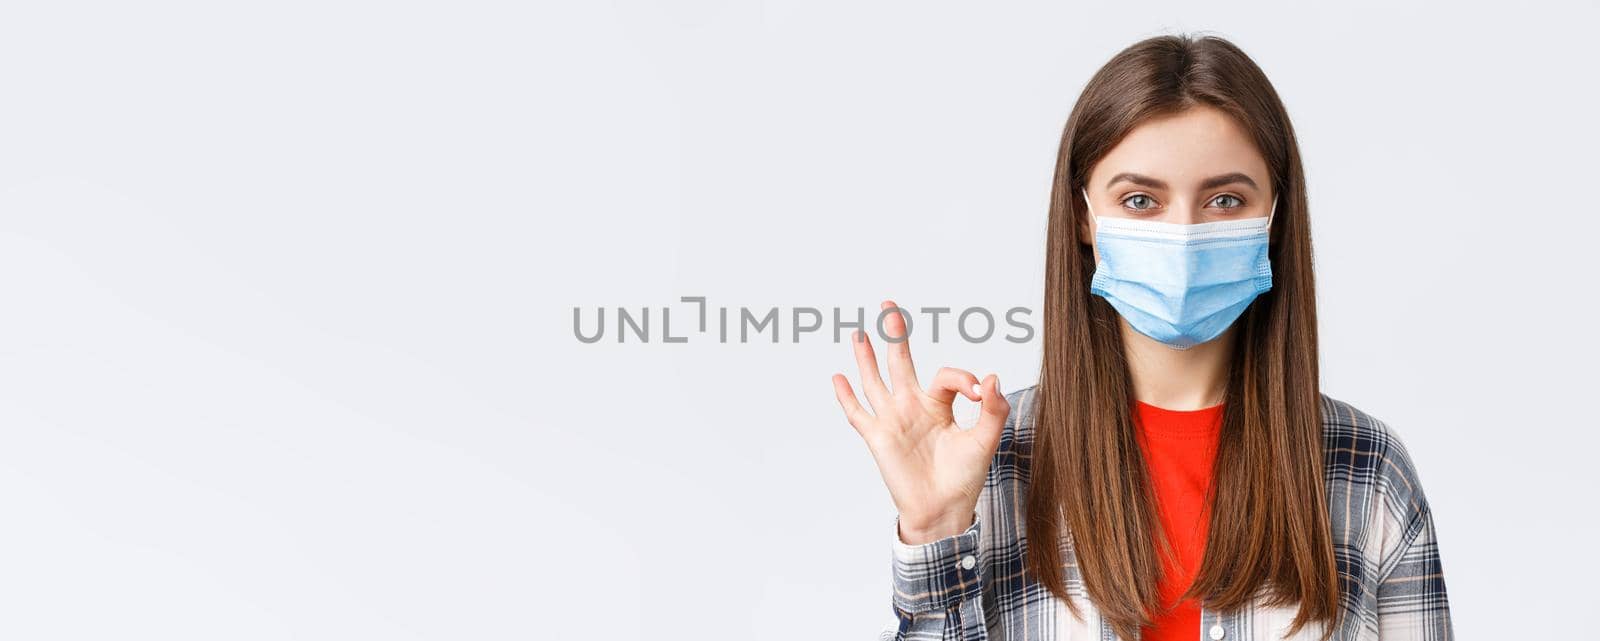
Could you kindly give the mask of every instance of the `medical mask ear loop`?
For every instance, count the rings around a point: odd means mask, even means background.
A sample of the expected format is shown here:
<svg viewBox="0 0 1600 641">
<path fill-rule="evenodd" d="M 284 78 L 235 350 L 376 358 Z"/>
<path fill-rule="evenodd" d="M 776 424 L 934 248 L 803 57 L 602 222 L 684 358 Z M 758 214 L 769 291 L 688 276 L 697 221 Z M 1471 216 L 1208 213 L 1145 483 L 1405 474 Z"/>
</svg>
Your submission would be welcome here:
<svg viewBox="0 0 1600 641">
<path fill-rule="evenodd" d="M 1091 217 L 1093 224 L 1097 233 L 1100 226 L 1098 219 L 1099 218 L 1093 211 L 1088 194 L 1087 196 L 1086 188 L 1081 188 L 1080 191 L 1084 198 L 1086 208 Z"/>
<path fill-rule="evenodd" d="M 1275 213 L 1276 205 L 1278 201 L 1278 195 L 1275 193 L 1273 204 L 1269 214 L 1265 232 L 1266 231 L 1270 240 L 1270 234 L 1271 226 Z"/>
</svg>

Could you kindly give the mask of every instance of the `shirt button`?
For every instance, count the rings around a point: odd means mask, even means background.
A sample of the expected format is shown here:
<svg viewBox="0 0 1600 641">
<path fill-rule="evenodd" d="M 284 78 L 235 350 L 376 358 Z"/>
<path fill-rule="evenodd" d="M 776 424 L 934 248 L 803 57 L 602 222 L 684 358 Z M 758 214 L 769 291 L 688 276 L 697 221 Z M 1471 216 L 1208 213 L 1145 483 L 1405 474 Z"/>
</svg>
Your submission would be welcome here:
<svg viewBox="0 0 1600 641">
<path fill-rule="evenodd" d="M 1225 632 L 1224 628 L 1220 625 L 1214 625 L 1210 627 L 1208 634 L 1209 638 L 1215 641 L 1223 639 Z"/>
<path fill-rule="evenodd" d="M 976 561 L 975 557 L 971 555 L 966 555 L 960 560 L 960 564 L 963 569 L 971 570 L 975 567 Z"/>
</svg>

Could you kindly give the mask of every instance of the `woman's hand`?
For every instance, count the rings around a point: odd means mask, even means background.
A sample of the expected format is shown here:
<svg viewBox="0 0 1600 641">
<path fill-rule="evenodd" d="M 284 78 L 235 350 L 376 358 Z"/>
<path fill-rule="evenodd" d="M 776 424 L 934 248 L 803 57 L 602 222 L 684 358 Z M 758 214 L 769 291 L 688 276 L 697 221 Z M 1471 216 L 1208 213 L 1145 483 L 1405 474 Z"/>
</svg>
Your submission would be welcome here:
<svg viewBox="0 0 1600 641">
<path fill-rule="evenodd" d="M 999 388 L 997 375 L 989 375 L 981 384 L 971 372 L 952 368 L 940 368 L 926 392 L 919 385 L 914 370 L 902 315 L 898 311 L 885 318 L 884 326 L 890 340 L 888 364 L 892 390 L 881 380 L 876 355 L 865 333 L 857 331 L 851 340 L 871 414 L 860 405 L 846 377 L 836 373 L 832 378 L 837 398 L 850 423 L 867 443 L 899 513 L 899 536 L 904 543 L 916 545 L 958 534 L 969 527 L 1010 407 Z M 975 427 L 965 431 L 955 424 L 952 405 L 957 393 L 981 404 L 981 415 Z M 881 306 L 886 310 L 897 307 L 891 300 Z"/>
</svg>

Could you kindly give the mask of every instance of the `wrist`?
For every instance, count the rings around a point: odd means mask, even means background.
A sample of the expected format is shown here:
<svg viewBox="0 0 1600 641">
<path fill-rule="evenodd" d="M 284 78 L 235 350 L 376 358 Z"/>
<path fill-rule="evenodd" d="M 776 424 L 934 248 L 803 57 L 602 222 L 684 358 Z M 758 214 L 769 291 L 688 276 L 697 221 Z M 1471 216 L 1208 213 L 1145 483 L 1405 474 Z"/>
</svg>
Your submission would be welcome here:
<svg viewBox="0 0 1600 641">
<path fill-rule="evenodd" d="M 974 523 L 975 517 L 972 508 L 961 511 L 944 514 L 930 518 L 902 518 L 898 520 L 898 535 L 903 543 L 910 545 L 921 545 L 960 534 Z"/>
</svg>

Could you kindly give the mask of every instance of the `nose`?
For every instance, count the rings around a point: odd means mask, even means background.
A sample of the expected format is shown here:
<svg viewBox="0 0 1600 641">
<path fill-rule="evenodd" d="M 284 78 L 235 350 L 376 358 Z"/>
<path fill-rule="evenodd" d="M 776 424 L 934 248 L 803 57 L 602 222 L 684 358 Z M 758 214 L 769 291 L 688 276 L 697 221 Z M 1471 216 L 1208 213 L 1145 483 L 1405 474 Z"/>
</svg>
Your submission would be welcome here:
<svg viewBox="0 0 1600 641">
<path fill-rule="evenodd" d="M 1206 221 L 1202 218 L 1201 204 L 1197 202 L 1180 202 L 1169 207 L 1165 221 L 1180 224 L 1198 224 Z"/>
</svg>

